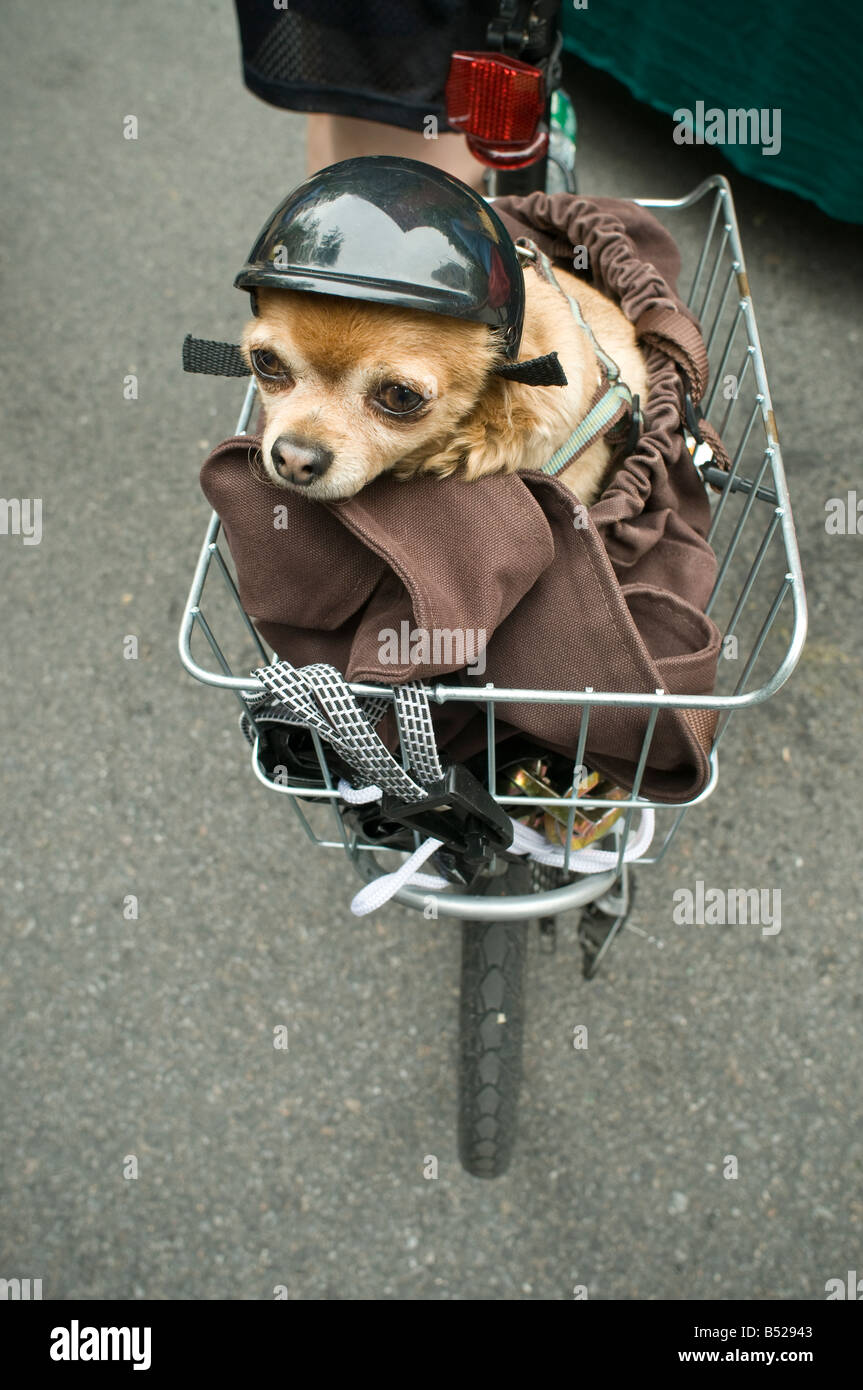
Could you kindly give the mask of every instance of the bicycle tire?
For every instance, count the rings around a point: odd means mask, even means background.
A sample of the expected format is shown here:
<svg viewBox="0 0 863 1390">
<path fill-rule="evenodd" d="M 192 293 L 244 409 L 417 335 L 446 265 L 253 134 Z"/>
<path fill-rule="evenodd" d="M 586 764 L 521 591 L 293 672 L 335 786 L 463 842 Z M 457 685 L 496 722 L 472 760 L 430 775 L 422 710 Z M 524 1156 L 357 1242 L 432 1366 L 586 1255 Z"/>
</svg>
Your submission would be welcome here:
<svg viewBox="0 0 863 1390">
<path fill-rule="evenodd" d="M 478 1178 L 492 1178 L 502 1175 L 509 1165 L 516 1137 L 518 1099 L 521 1082 L 527 947 L 529 921 L 463 921 L 462 942 L 458 1086 L 459 1100 L 458 1128 L 460 1161 L 467 1172 Z M 530 870 L 524 864 L 512 864 L 505 875 L 485 881 L 480 891 L 483 896 L 508 896 L 530 892 Z"/>
</svg>

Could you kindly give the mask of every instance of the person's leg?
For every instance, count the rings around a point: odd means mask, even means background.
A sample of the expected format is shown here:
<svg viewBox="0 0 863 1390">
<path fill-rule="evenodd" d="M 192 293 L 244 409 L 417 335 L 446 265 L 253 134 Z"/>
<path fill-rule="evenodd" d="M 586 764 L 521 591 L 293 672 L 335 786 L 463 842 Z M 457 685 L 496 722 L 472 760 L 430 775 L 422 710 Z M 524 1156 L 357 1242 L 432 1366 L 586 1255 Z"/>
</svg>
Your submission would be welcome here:
<svg viewBox="0 0 863 1390">
<path fill-rule="evenodd" d="M 481 193 L 485 167 L 472 156 L 463 137 L 452 132 L 441 133 L 436 139 L 427 139 L 422 133 L 363 119 L 314 113 L 307 116 L 307 134 L 306 138 L 307 172 L 311 173 L 342 160 L 363 155 L 390 154 L 416 159 L 431 164 L 456 176 Z"/>
</svg>

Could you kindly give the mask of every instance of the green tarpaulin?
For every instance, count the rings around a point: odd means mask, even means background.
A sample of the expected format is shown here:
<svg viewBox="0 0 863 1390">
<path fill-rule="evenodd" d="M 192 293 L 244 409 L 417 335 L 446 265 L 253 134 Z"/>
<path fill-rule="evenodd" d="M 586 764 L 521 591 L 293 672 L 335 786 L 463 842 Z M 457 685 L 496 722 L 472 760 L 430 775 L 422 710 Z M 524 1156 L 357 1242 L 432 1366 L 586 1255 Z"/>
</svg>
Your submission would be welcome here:
<svg viewBox="0 0 863 1390">
<path fill-rule="evenodd" d="M 729 0 L 722 4 L 698 5 L 691 0 L 585 0 L 564 0 L 565 49 L 622 81 L 636 97 L 669 114 L 669 152 L 676 150 L 675 139 L 715 144 L 740 171 L 811 199 L 832 217 L 863 223 L 863 104 L 859 71 L 863 61 L 863 0 L 808 0 Z"/>
</svg>

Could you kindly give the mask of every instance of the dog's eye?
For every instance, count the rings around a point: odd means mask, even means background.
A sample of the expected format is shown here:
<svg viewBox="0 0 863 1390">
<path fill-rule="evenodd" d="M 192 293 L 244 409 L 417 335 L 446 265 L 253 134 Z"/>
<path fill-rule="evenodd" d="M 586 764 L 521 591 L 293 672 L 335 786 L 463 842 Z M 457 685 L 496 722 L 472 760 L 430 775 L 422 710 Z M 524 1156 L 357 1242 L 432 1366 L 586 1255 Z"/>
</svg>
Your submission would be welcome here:
<svg viewBox="0 0 863 1390">
<path fill-rule="evenodd" d="M 401 383 L 393 382 L 384 382 L 375 395 L 375 403 L 386 412 L 395 415 L 403 415 L 413 412 L 423 403 L 424 398 L 420 393 Z"/>
<path fill-rule="evenodd" d="M 291 381 L 291 373 L 274 352 L 264 349 L 254 349 L 250 355 L 253 368 L 256 374 L 264 381 L 282 384 Z"/>
</svg>

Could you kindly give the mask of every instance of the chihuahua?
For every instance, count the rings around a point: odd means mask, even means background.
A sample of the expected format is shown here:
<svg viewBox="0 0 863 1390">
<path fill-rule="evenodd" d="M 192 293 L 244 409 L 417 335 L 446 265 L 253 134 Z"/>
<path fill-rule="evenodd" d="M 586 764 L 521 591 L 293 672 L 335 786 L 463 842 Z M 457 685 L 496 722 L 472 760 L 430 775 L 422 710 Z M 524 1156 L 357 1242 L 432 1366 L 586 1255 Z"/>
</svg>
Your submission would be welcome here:
<svg viewBox="0 0 863 1390">
<path fill-rule="evenodd" d="M 484 324 L 421 311 L 312 292 L 263 288 L 257 290 L 257 315 L 244 329 L 241 350 L 260 387 L 265 422 L 260 457 L 267 481 L 324 502 L 350 498 L 383 472 L 403 480 L 422 472 L 445 476 L 457 472 L 468 481 L 492 473 L 541 468 L 582 421 L 602 379 L 593 345 L 555 285 L 528 269 L 521 357 L 527 359 L 557 350 L 568 384 L 562 387 L 529 386 L 494 375 L 494 368 L 506 361 L 499 338 Z M 554 270 L 561 288 L 576 301 L 599 346 L 613 359 L 631 393 L 647 401 L 647 369 L 631 323 L 611 300 L 570 272 Z M 589 507 L 606 483 L 613 448 L 599 437 L 557 476 Z"/>
</svg>

